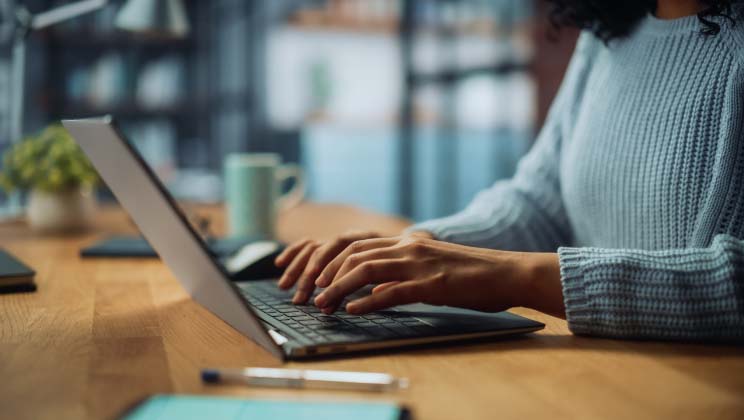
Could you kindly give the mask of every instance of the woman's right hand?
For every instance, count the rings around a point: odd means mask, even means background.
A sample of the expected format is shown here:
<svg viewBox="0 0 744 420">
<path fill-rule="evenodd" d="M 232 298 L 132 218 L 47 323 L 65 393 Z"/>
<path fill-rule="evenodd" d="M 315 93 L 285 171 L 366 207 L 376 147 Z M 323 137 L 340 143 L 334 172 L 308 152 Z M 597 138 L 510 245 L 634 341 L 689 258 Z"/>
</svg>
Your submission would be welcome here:
<svg viewBox="0 0 744 420">
<path fill-rule="evenodd" d="M 315 289 L 315 281 L 326 266 L 331 261 L 351 244 L 360 240 L 379 238 L 381 236 L 373 232 L 350 232 L 327 242 L 322 242 L 309 239 L 300 240 L 289 245 L 275 260 L 275 266 L 285 269 L 278 282 L 278 287 L 285 291 L 297 285 L 293 300 L 293 304 L 305 304 Z"/>
<path fill-rule="evenodd" d="M 315 282 L 326 266 L 354 242 L 363 240 L 381 238 L 379 234 L 372 232 L 362 232 L 358 231 L 345 234 L 327 242 L 322 242 L 310 239 L 306 239 L 295 242 L 288 246 L 275 260 L 275 265 L 285 270 L 278 282 L 278 287 L 285 291 L 297 285 L 293 300 L 293 304 L 303 304 L 307 303 L 315 288 Z M 411 232 L 410 235 L 431 238 L 430 233 L 422 232 Z"/>
</svg>

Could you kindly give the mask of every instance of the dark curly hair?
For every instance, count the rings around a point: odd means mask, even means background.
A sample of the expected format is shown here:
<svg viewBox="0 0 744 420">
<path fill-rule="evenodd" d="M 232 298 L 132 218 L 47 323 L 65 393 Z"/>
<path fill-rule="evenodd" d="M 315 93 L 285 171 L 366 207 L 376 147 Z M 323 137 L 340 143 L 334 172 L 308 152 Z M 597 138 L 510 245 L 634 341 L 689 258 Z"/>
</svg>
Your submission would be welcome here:
<svg viewBox="0 0 744 420">
<path fill-rule="evenodd" d="M 557 30 L 565 26 L 569 26 L 590 31 L 605 42 L 628 35 L 639 21 L 649 13 L 655 12 L 657 2 L 652 0 L 547 0 L 552 6 L 549 17 L 553 27 Z M 721 25 L 711 17 L 722 17 L 734 24 L 735 20 L 733 7 L 743 0 L 700 0 L 706 6 L 697 16 L 703 27 L 700 32 L 706 35 L 714 35 L 720 33 Z"/>
</svg>

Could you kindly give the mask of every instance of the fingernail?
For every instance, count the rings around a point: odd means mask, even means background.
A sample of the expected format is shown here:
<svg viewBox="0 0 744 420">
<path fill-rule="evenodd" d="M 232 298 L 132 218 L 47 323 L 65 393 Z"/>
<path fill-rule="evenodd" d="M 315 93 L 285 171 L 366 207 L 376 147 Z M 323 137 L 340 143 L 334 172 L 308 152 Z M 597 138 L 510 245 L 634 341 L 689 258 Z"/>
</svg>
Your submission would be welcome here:
<svg viewBox="0 0 744 420">
<path fill-rule="evenodd" d="M 328 306 L 321 309 L 321 310 L 324 314 L 329 315 L 333 313 L 334 311 L 334 307 L 332 306 Z"/>
<path fill-rule="evenodd" d="M 318 277 L 315 282 L 315 285 L 319 287 L 325 287 L 325 278 L 323 277 Z"/>
<path fill-rule="evenodd" d="M 293 301 L 294 304 L 300 304 L 304 303 L 307 299 L 309 294 L 303 291 L 297 291 L 294 296 Z"/>
<path fill-rule="evenodd" d="M 345 308 L 346 312 L 350 314 L 355 314 L 359 312 L 358 310 L 359 310 L 358 304 L 354 303 L 355 302 L 351 302 L 347 304 Z"/>
<path fill-rule="evenodd" d="M 316 306 L 323 309 L 326 304 L 327 299 L 323 292 L 317 296 L 315 297 L 314 302 Z"/>
</svg>

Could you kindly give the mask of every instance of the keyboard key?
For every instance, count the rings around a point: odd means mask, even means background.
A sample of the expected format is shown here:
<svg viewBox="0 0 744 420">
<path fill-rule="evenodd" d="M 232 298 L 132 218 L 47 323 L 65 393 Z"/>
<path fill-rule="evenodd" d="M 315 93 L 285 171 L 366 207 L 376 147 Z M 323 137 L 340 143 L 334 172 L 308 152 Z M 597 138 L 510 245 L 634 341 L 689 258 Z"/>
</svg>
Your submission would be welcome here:
<svg viewBox="0 0 744 420">
<path fill-rule="evenodd" d="M 283 306 L 278 306 L 276 309 L 277 311 L 283 313 L 294 312 L 297 310 L 293 307 Z"/>
<path fill-rule="evenodd" d="M 338 324 L 335 328 L 340 331 L 358 331 L 360 330 L 357 326 L 350 324 Z"/>
<path fill-rule="evenodd" d="M 394 320 L 387 318 L 383 318 L 379 319 L 373 319 L 372 321 L 377 324 L 396 324 L 398 323 Z"/>
<path fill-rule="evenodd" d="M 313 306 L 309 306 L 305 307 L 300 307 L 300 310 L 305 313 L 310 314 L 317 314 L 321 313 L 319 309 L 317 307 Z"/>
</svg>

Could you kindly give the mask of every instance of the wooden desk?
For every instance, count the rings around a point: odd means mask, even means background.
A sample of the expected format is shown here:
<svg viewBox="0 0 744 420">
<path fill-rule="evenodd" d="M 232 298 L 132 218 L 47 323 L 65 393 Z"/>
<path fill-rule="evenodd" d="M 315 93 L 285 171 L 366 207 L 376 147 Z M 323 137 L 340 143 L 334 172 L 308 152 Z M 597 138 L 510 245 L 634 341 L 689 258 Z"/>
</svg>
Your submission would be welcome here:
<svg viewBox="0 0 744 420">
<path fill-rule="evenodd" d="M 257 389 L 229 386 L 204 386 L 199 379 L 200 368 L 214 366 L 280 366 L 278 361 L 188 298 L 165 266 L 156 260 L 79 260 L 78 248 L 105 233 L 134 231 L 121 212 L 109 210 L 102 213 L 95 233 L 74 237 L 43 237 L 32 234 L 21 223 L 0 225 L 0 244 L 37 269 L 38 293 L 0 296 L 0 419 L 57 419 L 112 418 L 138 400 L 154 393 L 198 393 L 299 399 L 332 398 L 395 399 L 411 406 L 417 419 L 607 419 L 744 419 L 744 349 L 735 347 L 614 341 L 571 336 L 563 321 L 523 309 L 514 310 L 548 324 L 545 331 L 527 337 L 470 345 L 424 349 L 368 356 L 289 364 L 309 368 L 391 372 L 411 379 L 411 389 L 397 394 L 381 395 Z M 374 228 L 384 233 L 398 232 L 406 222 L 337 206 L 304 205 L 282 218 L 280 235 L 289 240 L 304 236 L 328 237 L 350 228 Z"/>
</svg>

